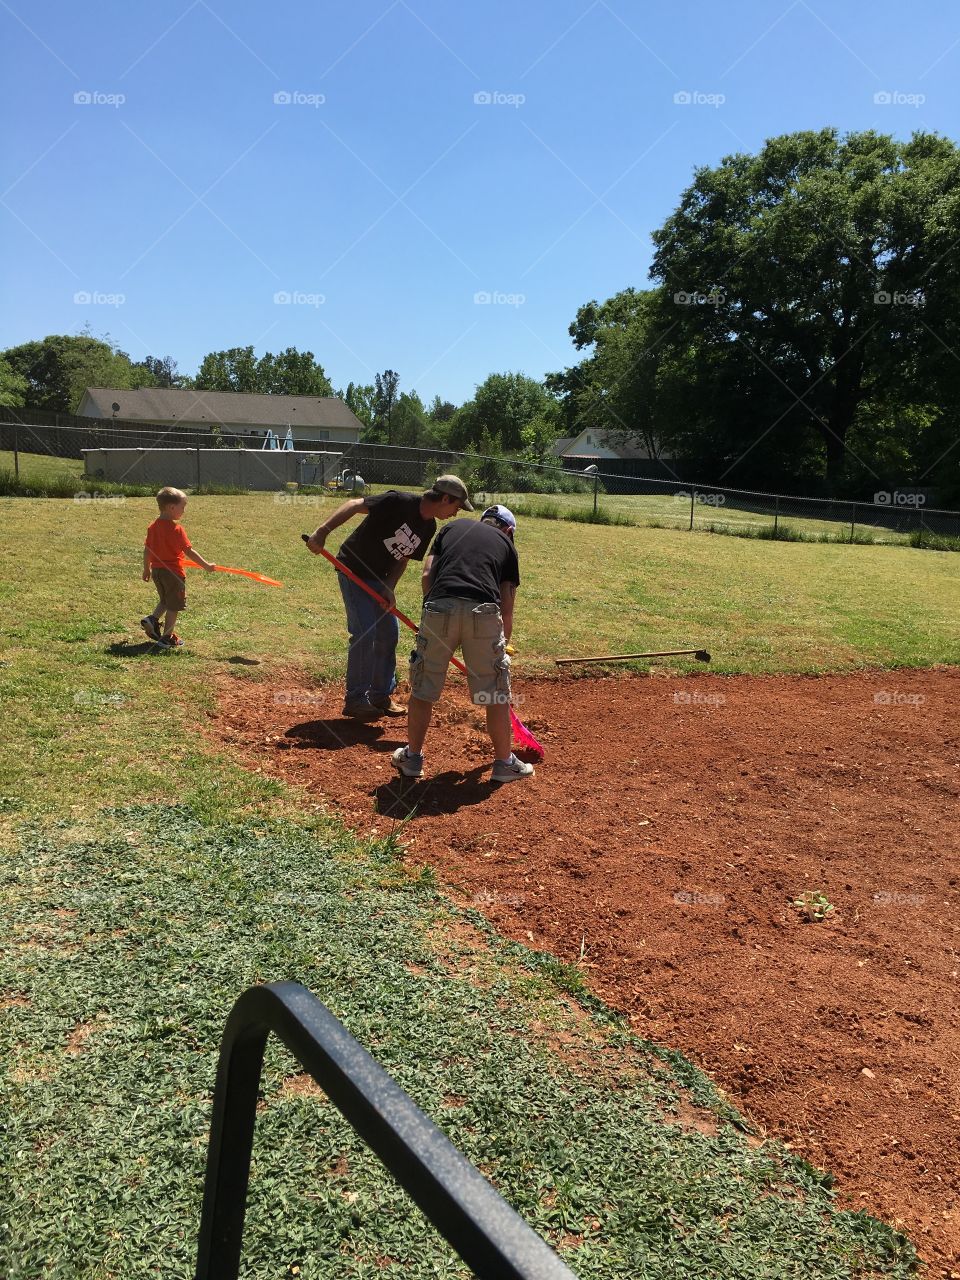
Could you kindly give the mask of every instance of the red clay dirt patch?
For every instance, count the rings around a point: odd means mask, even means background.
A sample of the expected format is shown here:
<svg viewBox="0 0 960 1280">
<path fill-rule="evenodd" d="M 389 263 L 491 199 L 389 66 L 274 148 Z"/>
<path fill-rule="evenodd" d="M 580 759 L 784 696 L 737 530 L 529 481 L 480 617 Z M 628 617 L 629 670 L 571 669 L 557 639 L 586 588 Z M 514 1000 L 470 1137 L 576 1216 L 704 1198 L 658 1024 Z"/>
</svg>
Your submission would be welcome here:
<svg viewBox="0 0 960 1280">
<path fill-rule="evenodd" d="M 535 779 L 498 788 L 491 785 L 481 717 L 452 680 L 427 742 L 426 780 L 400 786 L 388 753 L 406 740 L 404 719 L 364 726 L 339 718 L 339 692 L 291 672 L 271 673 L 270 683 L 224 678 L 213 729 L 250 763 L 302 786 L 360 832 L 385 831 L 415 808 L 405 832 L 410 866 L 432 864 L 460 902 L 478 906 L 503 934 L 581 965 L 588 984 L 643 1036 L 681 1050 L 712 1076 L 757 1127 L 836 1176 L 840 1203 L 874 1214 L 907 1230 L 935 1274 L 956 1275 L 960 1250 L 960 838 L 960 670 L 941 669 L 816 677 L 611 677 L 523 681 L 519 713 L 548 751 Z M 810 922 L 793 903 L 804 894 L 820 892 L 834 908 L 823 920 Z"/>
</svg>

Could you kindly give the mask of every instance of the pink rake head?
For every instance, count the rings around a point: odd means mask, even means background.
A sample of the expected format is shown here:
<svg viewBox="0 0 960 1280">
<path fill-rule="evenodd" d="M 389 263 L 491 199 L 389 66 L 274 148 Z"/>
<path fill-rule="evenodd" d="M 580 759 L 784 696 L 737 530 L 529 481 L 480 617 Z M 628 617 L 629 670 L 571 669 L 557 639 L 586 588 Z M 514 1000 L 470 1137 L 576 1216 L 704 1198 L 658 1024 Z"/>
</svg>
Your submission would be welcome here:
<svg viewBox="0 0 960 1280">
<path fill-rule="evenodd" d="M 529 730 L 519 719 L 511 707 L 511 723 L 513 735 L 516 745 L 522 750 L 527 752 L 538 762 L 542 762 L 545 755 L 544 748 Z"/>
</svg>

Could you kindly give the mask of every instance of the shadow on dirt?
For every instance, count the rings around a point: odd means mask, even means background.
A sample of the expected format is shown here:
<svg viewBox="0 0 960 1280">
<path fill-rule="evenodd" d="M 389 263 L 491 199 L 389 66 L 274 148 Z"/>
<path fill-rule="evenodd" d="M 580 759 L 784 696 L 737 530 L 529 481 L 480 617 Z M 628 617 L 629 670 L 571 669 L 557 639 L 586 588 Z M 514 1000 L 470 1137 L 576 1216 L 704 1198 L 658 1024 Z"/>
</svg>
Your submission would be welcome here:
<svg viewBox="0 0 960 1280">
<path fill-rule="evenodd" d="M 283 736 L 289 741 L 282 744 L 289 749 L 333 751 L 362 745 L 378 751 L 390 751 L 404 744 L 406 738 L 391 734 L 384 736 L 386 730 L 394 727 L 388 722 L 374 722 L 366 723 L 341 716 L 298 723 L 288 728 Z"/>
<path fill-rule="evenodd" d="M 454 813 L 462 808 L 482 803 L 504 784 L 494 784 L 488 776 L 489 764 L 467 771 L 451 770 L 420 780 L 398 778 L 375 788 L 372 793 L 376 812 L 382 816 L 415 819 L 419 817 Z"/>
</svg>

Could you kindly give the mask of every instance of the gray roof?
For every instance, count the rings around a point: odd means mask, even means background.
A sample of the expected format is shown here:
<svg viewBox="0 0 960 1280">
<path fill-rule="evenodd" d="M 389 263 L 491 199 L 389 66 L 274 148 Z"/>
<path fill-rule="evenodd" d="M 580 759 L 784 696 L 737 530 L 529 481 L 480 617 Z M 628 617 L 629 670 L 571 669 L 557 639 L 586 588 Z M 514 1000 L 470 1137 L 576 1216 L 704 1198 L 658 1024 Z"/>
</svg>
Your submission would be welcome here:
<svg viewBox="0 0 960 1280">
<path fill-rule="evenodd" d="M 551 452 L 553 456 L 561 456 L 576 437 L 568 437 L 555 440 L 551 446 Z"/>
<path fill-rule="evenodd" d="M 107 418 L 114 416 L 113 403 L 120 405 L 116 417 L 129 420 L 207 422 L 226 425 L 303 426 L 307 427 L 361 429 L 362 424 L 344 402 L 336 397 L 272 395 L 255 393 L 215 392 L 186 389 L 146 388 L 134 390 L 87 388 L 86 393 L 101 415 Z"/>
</svg>

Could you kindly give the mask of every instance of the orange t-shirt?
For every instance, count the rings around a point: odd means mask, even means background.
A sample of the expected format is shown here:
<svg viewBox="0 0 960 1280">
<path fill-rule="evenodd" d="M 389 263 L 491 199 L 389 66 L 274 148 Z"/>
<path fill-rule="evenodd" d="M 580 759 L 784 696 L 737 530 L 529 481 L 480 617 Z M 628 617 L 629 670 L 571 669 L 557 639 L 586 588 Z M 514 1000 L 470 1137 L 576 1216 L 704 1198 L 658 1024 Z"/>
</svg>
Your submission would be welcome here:
<svg viewBox="0 0 960 1280">
<path fill-rule="evenodd" d="M 192 548 L 183 528 L 175 521 L 158 517 L 148 528 L 145 543 L 149 556 L 150 568 L 165 568 L 184 578 L 184 553 Z"/>
</svg>

